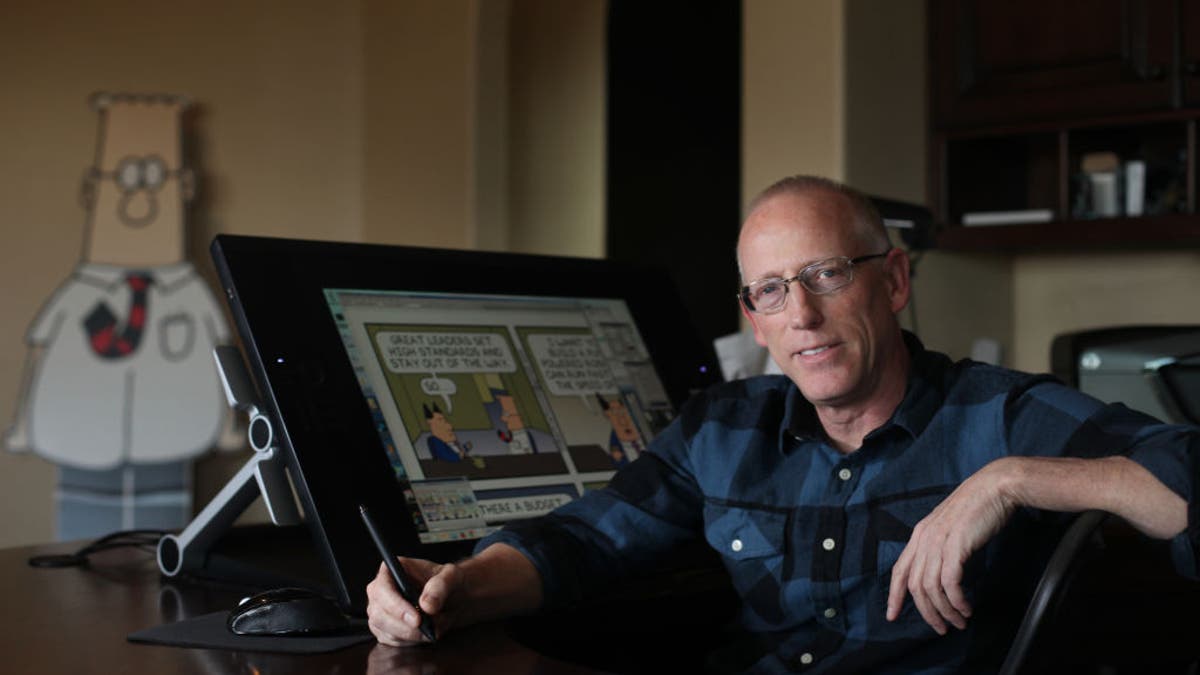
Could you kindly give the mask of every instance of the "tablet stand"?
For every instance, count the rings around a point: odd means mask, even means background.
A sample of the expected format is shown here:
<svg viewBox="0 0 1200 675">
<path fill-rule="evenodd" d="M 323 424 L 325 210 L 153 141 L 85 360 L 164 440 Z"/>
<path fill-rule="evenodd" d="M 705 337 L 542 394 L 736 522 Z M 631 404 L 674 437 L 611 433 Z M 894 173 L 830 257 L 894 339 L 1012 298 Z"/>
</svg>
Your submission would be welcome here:
<svg viewBox="0 0 1200 675">
<path fill-rule="evenodd" d="M 255 390 L 238 349 L 232 346 L 219 346 L 214 349 L 214 356 L 227 401 L 233 410 L 246 412 L 249 417 L 248 436 L 254 455 L 179 535 L 164 535 L 158 542 L 157 559 L 162 574 L 172 577 L 184 572 L 195 572 L 204 568 L 211 547 L 260 493 L 273 523 L 277 525 L 295 525 L 301 520 L 285 471 L 285 463 L 275 439 L 272 424 L 260 409 Z"/>
</svg>

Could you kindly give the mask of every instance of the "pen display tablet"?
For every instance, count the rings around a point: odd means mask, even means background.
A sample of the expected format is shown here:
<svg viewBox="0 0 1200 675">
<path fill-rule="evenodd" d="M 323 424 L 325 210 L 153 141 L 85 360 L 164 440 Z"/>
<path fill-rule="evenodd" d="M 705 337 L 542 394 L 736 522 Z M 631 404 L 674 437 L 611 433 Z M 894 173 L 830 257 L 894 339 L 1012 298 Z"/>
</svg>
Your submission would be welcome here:
<svg viewBox="0 0 1200 675">
<path fill-rule="evenodd" d="M 468 553 L 476 540 L 509 521 L 539 515 L 605 484 L 616 470 L 635 459 L 672 418 L 687 394 L 715 381 L 717 367 L 710 348 L 695 337 L 675 291 L 661 272 L 597 260 L 273 239 L 222 235 L 213 242 L 213 256 L 252 368 L 288 458 L 291 477 L 343 605 L 352 610 L 363 609 L 363 588 L 376 571 L 377 557 L 358 520 L 357 504 L 366 503 L 404 555 L 449 560 Z"/>
</svg>

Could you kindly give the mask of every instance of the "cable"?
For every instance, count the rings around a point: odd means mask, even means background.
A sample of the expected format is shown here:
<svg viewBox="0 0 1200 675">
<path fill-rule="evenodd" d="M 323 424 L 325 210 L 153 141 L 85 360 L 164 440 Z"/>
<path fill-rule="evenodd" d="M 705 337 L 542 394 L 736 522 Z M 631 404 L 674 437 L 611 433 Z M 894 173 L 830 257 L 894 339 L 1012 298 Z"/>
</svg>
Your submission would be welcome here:
<svg viewBox="0 0 1200 675">
<path fill-rule="evenodd" d="M 90 565 L 89 556 L 95 553 L 118 548 L 135 547 L 151 552 L 156 551 L 159 539 L 170 532 L 162 530 L 137 529 L 114 532 L 84 546 L 74 553 L 40 555 L 29 558 L 27 562 L 33 568 L 57 568 Z"/>
</svg>

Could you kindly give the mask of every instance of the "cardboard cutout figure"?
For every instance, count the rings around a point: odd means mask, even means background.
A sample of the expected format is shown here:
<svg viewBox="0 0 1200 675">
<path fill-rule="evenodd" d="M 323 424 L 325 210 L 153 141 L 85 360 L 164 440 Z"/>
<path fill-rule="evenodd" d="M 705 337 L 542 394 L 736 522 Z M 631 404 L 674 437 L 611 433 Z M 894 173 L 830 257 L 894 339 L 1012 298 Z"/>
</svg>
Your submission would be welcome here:
<svg viewBox="0 0 1200 675">
<path fill-rule="evenodd" d="M 229 332 L 211 291 L 185 257 L 184 204 L 193 196 L 193 173 L 182 162 L 180 122 L 186 99 L 165 95 L 97 94 L 90 100 L 100 119 L 94 166 L 86 172 L 82 191 L 88 219 L 82 261 L 46 303 L 29 328 L 26 339 L 30 349 L 16 419 L 5 440 L 10 451 L 31 451 L 59 465 L 58 538 L 89 537 L 119 529 L 181 527 L 191 518 L 190 459 L 215 446 L 241 447 L 223 398 L 211 355 L 213 346 L 229 340 Z"/>
</svg>

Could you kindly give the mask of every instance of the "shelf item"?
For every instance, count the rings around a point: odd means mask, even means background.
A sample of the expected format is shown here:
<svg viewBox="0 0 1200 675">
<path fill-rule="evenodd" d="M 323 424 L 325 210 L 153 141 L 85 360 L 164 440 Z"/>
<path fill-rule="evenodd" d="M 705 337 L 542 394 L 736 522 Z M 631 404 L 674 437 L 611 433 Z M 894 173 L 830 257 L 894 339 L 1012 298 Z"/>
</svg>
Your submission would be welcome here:
<svg viewBox="0 0 1200 675">
<path fill-rule="evenodd" d="M 1032 223 L 1044 223 L 1053 221 L 1054 213 L 1051 209 L 1028 209 L 1026 210 L 973 212 L 963 214 L 962 221 L 962 226 L 987 226 Z"/>
</svg>

